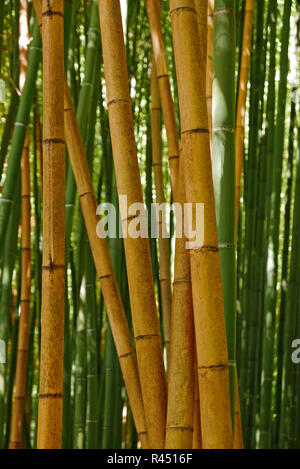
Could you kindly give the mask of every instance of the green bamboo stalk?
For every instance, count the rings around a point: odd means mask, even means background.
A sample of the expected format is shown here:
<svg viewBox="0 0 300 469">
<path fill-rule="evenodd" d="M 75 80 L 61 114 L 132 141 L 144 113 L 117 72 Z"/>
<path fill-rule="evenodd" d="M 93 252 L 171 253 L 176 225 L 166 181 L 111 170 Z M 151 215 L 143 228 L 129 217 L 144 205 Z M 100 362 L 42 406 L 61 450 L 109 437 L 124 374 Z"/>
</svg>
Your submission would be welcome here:
<svg viewBox="0 0 300 469">
<path fill-rule="evenodd" d="M 291 103 L 288 152 L 287 184 L 285 210 L 284 233 L 284 240 L 282 256 L 281 289 L 279 317 L 278 336 L 276 348 L 277 356 L 277 362 L 276 366 L 277 372 L 276 380 L 275 411 L 275 419 L 273 427 L 273 431 L 274 435 L 273 440 L 273 445 L 277 448 L 279 434 L 281 406 L 281 392 L 283 367 L 284 345 L 284 332 L 286 312 L 286 300 L 288 280 L 289 257 L 291 213 L 292 189 L 294 162 L 294 133 L 296 113 L 296 95 L 297 89 L 294 85 L 291 92 Z M 292 420 L 297 420 L 293 418 Z"/>
<path fill-rule="evenodd" d="M 33 39 L 29 46 L 28 59 L 28 64 L 25 83 L 19 105 L 15 123 L 8 163 L 8 167 L 0 201 L 0 244 L 2 244 L 9 216 L 11 210 L 16 189 L 15 181 L 19 172 L 20 164 L 20 160 L 23 148 L 26 133 L 29 122 L 29 117 L 30 109 L 33 99 L 35 88 L 35 84 L 37 73 L 41 58 L 41 42 L 38 24 L 36 20 L 33 31 Z"/>
<path fill-rule="evenodd" d="M 263 85 L 261 78 L 261 73 L 263 52 L 264 4 L 264 0 L 256 4 L 256 25 L 255 48 L 254 54 L 252 54 L 251 67 L 250 115 L 248 157 L 245 167 L 245 184 L 244 195 L 246 211 L 245 238 L 243 276 L 242 313 L 244 315 L 245 327 L 246 332 L 255 325 L 255 320 L 252 316 L 249 305 L 250 292 L 252 273 L 252 248 L 254 244 L 256 207 L 257 183 L 258 151 L 258 139 L 260 124 L 258 117 L 260 114 L 260 101 L 263 95 L 262 91 Z M 248 403 L 248 394 L 247 382 L 249 367 L 249 341 L 246 340 L 242 353 L 240 381 L 242 394 L 242 413 L 244 422 Z"/>
<path fill-rule="evenodd" d="M 215 0 L 214 27 L 214 54 L 213 103 L 213 134 L 212 147 L 213 175 L 216 211 L 221 266 L 222 280 L 228 351 L 230 390 L 231 406 L 233 426 L 234 428 L 235 396 L 236 312 L 236 276 L 235 253 L 235 115 L 235 43 L 236 39 L 235 20 L 235 0 Z"/>
<path fill-rule="evenodd" d="M 12 302 L 12 278 L 15 260 L 15 256 L 17 240 L 18 229 L 20 217 L 20 178 L 18 177 L 16 185 L 15 211 L 10 213 L 9 222 L 5 238 L 5 242 L 3 252 L 3 259 L 1 285 L 0 316 L 0 336 L 6 345 L 6 354 L 8 359 L 8 341 L 10 337 L 11 327 L 11 316 L 10 318 Z M 2 363 L 0 365 L 0 430 L 0 448 L 3 448 L 4 438 L 4 422 L 8 420 L 5 417 L 5 412 L 6 398 L 5 394 L 7 390 L 7 365 Z"/>
<path fill-rule="evenodd" d="M 278 103 L 276 127 L 274 137 L 274 152 L 273 156 L 274 160 L 272 175 L 271 211 L 270 216 L 270 229 L 268 235 L 268 252 L 266 264 L 266 281 L 264 306 L 265 322 L 264 320 L 263 349 L 262 379 L 261 402 L 260 441 L 260 447 L 266 449 L 270 447 L 271 440 L 270 438 L 271 416 L 273 358 L 275 317 L 276 311 L 276 292 L 278 269 L 278 258 L 280 211 L 281 178 L 282 170 L 282 157 L 284 141 L 284 130 L 286 99 L 288 64 L 288 49 L 290 26 L 291 0 L 285 0 L 283 15 L 283 23 L 281 33 L 280 74 L 280 79 L 278 93 Z"/>
<path fill-rule="evenodd" d="M 7 152 L 8 147 L 10 140 L 12 131 L 19 102 L 19 95 L 17 91 L 17 86 L 16 86 L 19 82 L 19 46 L 18 42 L 19 32 L 19 2 L 15 2 L 14 8 L 15 10 L 15 14 L 13 31 L 13 50 L 11 64 L 11 76 L 13 85 L 11 87 L 11 95 L 10 106 L 7 114 L 6 119 L 4 130 L 2 136 L 0 152 L 0 176 L 1 178 L 4 163 Z M 0 43 L 3 39 L 4 33 L 1 29 L 0 36 Z M 3 17 L 0 12 L 0 21 L 4 19 L 4 11 L 3 12 Z M 0 5 L 4 8 L 4 0 L 2 0 Z M 0 60 L 0 68 L 1 66 L 1 58 Z"/>
<path fill-rule="evenodd" d="M 95 269 L 91 249 L 87 237 L 86 238 L 85 274 L 86 278 L 86 311 L 87 357 L 87 397 L 86 420 L 86 448 L 94 450 L 97 446 L 97 432 L 98 428 L 97 413 L 98 370 L 98 348 L 96 328 L 96 305 L 95 287 Z M 95 139 L 96 112 L 97 110 L 99 86 L 95 86 L 95 80 L 100 62 L 98 58 L 95 69 L 93 82 L 94 82 L 91 110 L 88 125 L 88 132 L 86 148 L 87 157 L 91 174 L 93 174 L 94 143 Z"/>
<path fill-rule="evenodd" d="M 98 51 L 100 42 L 100 37 L 98 9 L 97 1 L 93 0 L 91 7 L 91 17 L 88 34 L 88 44 L 85 63 L 85 72 L 83 81 L 80 90 L 77 107 L 76 116 L 82 138 L 84 140 L 89 112 L 90 110 L 93 85 L 93 77 L 97 51 Z M 68 243 L 71 235 L 76 192 L 76 185 L 71 166 L 69 164 L 66 182 L 66 243 Z"/>
<path fill-rule="evenodd" d="M 283 363 L 282 386 L 280 424 L 279 443 L 279 449 L 286 449 L 288 445 L 289 422 L 296 417 L 291 414 L 290 406 L 294 390 L 291 385 L 292 383 L 292 368 L 299 365 L 292 364 L 291 356 L 292 350 L 291 345 L 296 333 L 297 301 L 298 294 L 297 281 L 299 281 L 300 249 L 299 237 L 300 227 L 300 159 L 298 150 L 297 161 L 297 169 L 294 199 L 295 204 L 294 209 L 292 235 L 292 244 L 289 279 L 286 300 L 286 315 L 284 331 L 284 354 Z"/>
</svg>

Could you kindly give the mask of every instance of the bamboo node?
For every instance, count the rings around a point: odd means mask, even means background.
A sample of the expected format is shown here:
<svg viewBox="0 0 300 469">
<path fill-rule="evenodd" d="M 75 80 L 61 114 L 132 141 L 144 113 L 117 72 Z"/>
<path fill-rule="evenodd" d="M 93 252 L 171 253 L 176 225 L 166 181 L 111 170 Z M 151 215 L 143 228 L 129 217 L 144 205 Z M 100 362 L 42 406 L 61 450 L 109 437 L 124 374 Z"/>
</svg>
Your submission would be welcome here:
<svg viewBox="0 0 300 469">
<path fill-rule="evenodd" d="M 220 364 L 218 365 L 202 366 L 198 366 L 198 370 L 199 372 L 208 370 L 215 371 L 223 371 L 229 368 L 227 364 Z"/>
<path fill-rule="evenodd" d="M 169 78 L 169 75 L 167 74 L 160 74 L 162 75 L 157 75 L 157 79 L 164 78 Z"/>
<path fill-rule="evenodd" d="M 100 276 L 99 275 L 98 279 L 101 280 L 103 279 L 112 277 L 112 274 L 105 274 Z"/>
<path fill-rule="evenodd" d="M 49 265 L 43 265 L 43 270 L 48 270 L 52 273 L 54 270 L 65 269 L 65 265 L 62 265 L 54 264 L 51 259 Z"/>
<path fill-rule="evenodd" d="M 45 399 L 49 398 L 56 399 L 62 399 L 63 397 L 64 396 L 60 393 L 46 393 L 42 394 L 39 394 L 39 399 Z"/>
<path fill-rule="evenodd" d="M 171 425 L 166 427 L 167 430 L 189 430 L 193 432 L 194 431 L 193 427 L 189 426 L 175 425 Z"/>
<path fill-rule="evenodd" d="M 191 12 L 197 15 L 197 13 L 195 9 L 194 8 L 185 6 L 186 7 L 180 7 L 174 8 L 174 9 L 170 11 L 170 15 L 175 14 L 173 13 L 187 12 Z"/>
<path fill-rule="evenodd" d="M 120 361 L 122 358 L 125 358 L 131 355 L 133 355 L 133 351 L 131 351 L 126 353 L 125 353 L 121 355 L 120 354 L 118 358 L 119 358 Z"/>
<path fill-rule="evenodd" d="M 174 280 L 173 283 L 173 285 L 180 284 L 180 283 L 185 284 L 190 284 L 191 282 L 191 280 L 189 279 L 177 279 L 179 280 Z"/>
<path fill-rule="evenodd" d="M 219 251 L 219 248 L 215 246 L 205 245 L 207 246 L 203 245 L 205 246 L 197 247 L 196 247 L 192 249 L 193 253 L 195 251 L 201 252 L 202 251 L 213 252 L 215 253 Z"/>
<path fill-rule="evenodd" d="M 225 249 L 223 248 L 235 249 L 235 244 L 233 243 L 219 243 L 219 248 Z"/>
<path fill-rule="evenodd" d="M 81 193 L 79 196 L 79 198 L 81 198 L 87 195 L 92 194 L 93 194 L 93 191 L 88 191 Z"/>
<path fill-rule="evenodd" d="M 59 143 L 65 144 L 65 140 L 58 138 L 47 138 L 42 140 L 44 144 Z"/>
<path fill-rule="evenodd" d="M 141 340 L 145 340 L 150 339 L 154 337 L 160 337 L 160 335 L 158 334 L 147 334 L 143 335 L 140 335 L 135 337 L 135 339 L 136 341 Z"/>
<path fill-rule="evenodd" d="M 218 13 L 223 13 L 234 14 L 235 12 L 235 8 L 218 8 L 220 9 L 215 9 L 214 14 L 215 15 L 220 14 Z"/>
<path fill-rule="evenodd" d="M 59 11 L 55 11 L 50 9 L 50 6 L 48 6 L 49 9 L 42 13 L 42 16 L 46 17 L 48 17 L 46 16 L 51 17 L 56 15 L 57 16 L 63 17 L 63 13 Z"/>
<path fill-rule="evenodd" d="M 212 132 L 219 131 L 223 131 L 233 133 L 235 132 L 235 127 L 231 126 L 214 126 L 212 130 L 214 131 Z"/>
<path fill-rule="evenodd" d="M 196 129 L 191 129 L 183 130 L 181 133 L 181 135 L 187 134 L 200 133 L 207 133 L 208 135 L 209 131 L 210 130 L 203 128 L 194 128 Z"/>
<path fill-rule="evenodd" d="M 13 203 L 13 199 L 7 198 L 2 197 L 0 200 L 0 203 Z"/>
<path fill-rule="evenodd" d="M 113 104 L 124 103 L 122 102 L 130 104 L 130 100 L 123 98 L 124 99 L 120 98 L 117 98 L 119 99 L 114 99 L 110 101 L 108 101 L 107 105 L 109 106 Z"/>
</svg>

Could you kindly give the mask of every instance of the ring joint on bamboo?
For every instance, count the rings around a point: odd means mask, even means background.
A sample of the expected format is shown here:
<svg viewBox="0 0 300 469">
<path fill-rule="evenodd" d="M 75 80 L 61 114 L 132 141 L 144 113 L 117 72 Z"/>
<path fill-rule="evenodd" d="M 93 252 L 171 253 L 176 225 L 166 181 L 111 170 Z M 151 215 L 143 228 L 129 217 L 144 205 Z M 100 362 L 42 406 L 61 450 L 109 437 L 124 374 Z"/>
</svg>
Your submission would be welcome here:
<svg viewBox="0 0 300 469">
<path fill-rule="evenodd" d="M 210 130 L 203 128 L 194 128 L 196 129 L 191 129 L 183 130 L 181 133 L 181 135 L 189 134 L 200 133 L 207 133 L 208 135 L 209 131 Z"/>
<path fill-rule="evenodd" d="M 60 11 L 55 11 L 50 9 L 43 12 L 42 13 L 42 17 L 46 17 L 59 16 L 63 18 L 63 13 Z"/>
<path fill-rule="evenodd" d="M 109 106 L 114 104 L 125 103 L 130 104 L 130 100 L 129 100 L 125 98 L 118 98 L 107 102 L 108 107 Z"/>
<path fill-rule="evenodd" d="M 170 11 L 170 15 L 174 14 L 174 13 L 178 14 L 176 13 L 185 12 L 189 12 L 193 13 L 197 15 L 197 13 L 195 9 L 194 8 L 185 6 L 186 7 L 180 7 L 174 8 L 174 9 Z"/>
</svg>

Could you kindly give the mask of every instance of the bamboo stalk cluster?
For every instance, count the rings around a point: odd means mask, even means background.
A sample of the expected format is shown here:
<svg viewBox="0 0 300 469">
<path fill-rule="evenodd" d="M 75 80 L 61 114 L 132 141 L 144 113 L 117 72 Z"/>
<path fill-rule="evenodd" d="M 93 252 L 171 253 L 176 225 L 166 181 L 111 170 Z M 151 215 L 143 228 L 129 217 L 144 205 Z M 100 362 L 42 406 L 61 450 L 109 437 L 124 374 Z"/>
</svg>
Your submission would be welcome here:
<svg viewBox="0 0 300 469">
<path fill-rule="evenodd" d="M 0 363 L 0 448 L 100 448 L 185 449 L 300 448 L 300 348 L 299 141 L 298 58 L 300 14 L 298 3 L 291 0 L 213 0 L 130 0 L 122 3 L 118 0 L 90 0 L 86 2 L 54 0 L 13 0 L 12 5 L 6 0 L 0 3 L 0 78 L 8 82 L 0 133 L 1 196 L 0 201 L 0 337 L 6 353 L 6 363 Z M 130 226 L 140 227 L 150 220 L 151 204 L 191 204 L 192 210 L 183 213 L 183 225 L 194 225 L 197 204 L 204 204 L 204 240 L 191 243 L 187 232 L 178 238 L 176 212 L 158 212 L 158 236 L 104 238 L 108 222 L 97 205 L 111 203 L 116 213 L 117 232 L 127 233 Z M 126 211 L 120 196 L 127 196 L 127 206 L 138 203 L 147 207 L 132 215 Z"/>
</svg>

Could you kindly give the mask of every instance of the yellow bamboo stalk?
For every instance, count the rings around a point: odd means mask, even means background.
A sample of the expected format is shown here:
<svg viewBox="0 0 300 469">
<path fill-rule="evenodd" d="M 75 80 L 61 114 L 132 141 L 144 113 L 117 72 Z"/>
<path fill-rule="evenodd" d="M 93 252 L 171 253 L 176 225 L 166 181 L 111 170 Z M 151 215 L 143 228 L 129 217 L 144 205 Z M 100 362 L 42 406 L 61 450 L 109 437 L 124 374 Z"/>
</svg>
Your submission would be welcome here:
<svg viewBox="0 0 300 469">
<path fill-rule="evenodd" d="M 196 367 L 195 372 L 195 381 L 194 402 L 194 422 L 193 443 L 193 449 L 202 449 L 201 423 L 200 414 L 200 404 L 199 387 L 197 369 Z"/>
<path fill-rule="evenodd" d="M 27 374 L 28 342 L 29 334 L 30 302 L 30 285 L 31 275 L 30 252 L 30 179 L 29 156 L 29 133 L 27 129 L 21 160 L 21 228 L 22 232 L 21 243 L 21 283 L 20 314 L 18 336 L 17 358 L 16 365 L 15 390 L 12 410 L 10 439 L 9 448 L 14 449 L 20 449 L 23 445 L 23 434 L 22 429 L 25 401 Z M 29 33 L 28 22 L 28 4 L 27 0 L 20 0 L 20 16 L 19 23 L 20 35 L 19 39 L 20 59 L 20 81 L 19 85 L 22 93 L 25 81 L 27 62 Z"/>
<path fill-rule="evenodd" d="M 170 362 L 168 384 L 168 401 L 166 435 L 166 449 L 189 449 L 193 447 L 194 407 L 194 354 L 195 346 L 194 335 L 193 310 L 189 253 L 185 248 L 186 239 L 184 237 L 176 238 L 173 292 L 172 307 Z M 185 193 L 183 179 L 183 160 L 180 156 L 179 182 L 177 191 L 178 201 L 183 205 L 185 198 Z"/>
<path fill-rule="evenodd" d="M 240 184 L 243 165 L 244 149 L 244 134 L 246 109 L 247 87 L 249 73 L 251 53 L 252 33 L 253 12 L 254 0 L 246 0 L 244 21 L 243 36 L 242 50 L 240 72 L 238 93 L 238 97 L 236 121 L 235 146 L 236 146 L 236 215 L 236 236 L 237 234 L 239 213 L 240 193 Z"/>
<path fill-rule="evenodd" d="M 23 436 L 22 429 L 26 389 L 29 329 L 30 309 L 30 281 L 31 277 L 30 254 L 30 188 L 29 165 L 29 137 L 27 132 L 21 160 L 21 198 L 22 202 L 21 225 L 22 229 L 21 250 L 21 266 L 22 272 L 21 283 L 20 312 L 16 369 L 15 390 L 12 412 L 11 423 L 11 430 L 9 447 L 12 449 L 18 449 L 22 448 Z"/>
<path fill-rule="evenodd" d="M 167 368 L 169 364 L 170 342 L 171 301 L 172 303 L 170 272 L 170 266 L 169 245 L 168 238 L 161 236 L 166 229 L 166 220 L 163 212 L 160 212 L 160 217 L 158 220 L 158 225 L 160 230 L 158 236 L 159 252 L 160 256 L 159 261 L 159 266 L 160 284 L 162 304 L 162 309 L 164 332 L 164 340 L 167 356 Z M 155 63 L 153 59 L 152 64 L 151 91 L 151 121 L 152 143 L 152 165 L 155 179 L 156 201 L 159 205 L 165 203 L 164 186 L 163 182 L 162 163 L 161 133 L 160 102 L 157 77 Z"/>
<path fill-rule="evenodd" d="M 42 0 L 43 64 L 43 237 L 42 296 L 41 341 L 40 384 L 38 418 L 38 427 L 37 448 L 42 449 L 59 449 L 61 445 L 63 370 L 64 311 L 65 293 L 65 152 L 64 129 L 64 90 L 62 85 L 64 77 L 63 18 L 63 0 Z"/>
<path fill-rule="evenodd" d="M 163 448 L 166 416 L 166 382 L 154 290 L 149 244 L 148 239 L 144 238 L 134 239 L 128 236 L 124 241 L 134 333 L 135 337 L 138 365 L 145 411 L 149 445 L 150 448 Z M 118 191 L 119 195 L 126 195 L 128 206 L 134 203 L 143 203 L 143 199 L 135 143 L 132 112 L 128 86 L 128 80 L 120 5 L 119 0 L 98 0 L 99 11 L 108 107 L 112 145 Z M 123 233 L 128 233 L 128 226 L 137 218 L 133 214 L 130 218 L 121 203 L 120 209 Z M 146 214 L 142 211 L 139 218 L 142 222 Z"/>
<path fill-rule="evenodd" d="M 233 440 L 229 392 L 228 359 L 219 254 L 213 188 L 206 100 L 205 98 L 206 74 L 206 59 L 194 45 L 200 42 L 194 0 L 170 0 L 170 4 L 172 28 L 180 107 L 182 144 L 182 157 L 184 161 L 184 175 L 187 203 L 204 203 L 204 242 L 200 245 L 194 244 L 190 250 L 192 287 L 197 355 L 201 416 L 201 424 L 203 448 L 233 448 Z"/>
<path fill-rule="evenodd" d="M 247 87 L 249 73 L 251 54 L 252 32 L 253 14 L 254 0 L 246 0 L 245 9 L 241 63 L 239 83 L 236 124 L 235 140 L 236 154 L 236 204 L 235 221 L 236 239 L 237 237 L 239 215 L 240 193 L 240 186 L 244 155 L 244 134 L 246 109 Z M 243 449 L 243 438 L 241 420 L 239 395 L 238 378 L 236 372 L 236 392 L 235 415 L 234 449 Z"/>
<path fill-rule="evenodd" d="M 139 439 L 143 449 L 148 448 L 148 439 L 140 384 L 136 360 L 131 341 L 131 337 L 124 309 L 112 266 L 106 239 L 97 236 L 97 228 L 103 230 L 102 224 L 96 214 L 97 205 L 84 148 L 75 114 L 69 89 L 64 77 L 64 116 L 66 143 L 77 187 L 95 266 L 100 283 L 109 320 L 129 400 Z M 41 24 L 41 1 L 33 0 L 35 10 L 40 26 Z"/>
<path fill-rule="evenodd" d="M 69 90 L 65 80 L 65 130 L 67 147 L 76 183 L 94 261 L 111 327 L 130 404 L 138 435 L 143 448 L 148 448 L 147 435 L 143 404 L 136 360 L 132 345 L 131 338 L 124 309 L 113 270 L 106 239 L 97 236 L 97 230 L 104 230 L 96 214 L 97 205 L 87 161 Z"/>
<path fill-rule="evenodd" d="M 214 13 L 214 0 L 208 0 L 207 19 L 207 56 L 206 79 L 206 96 L 208 116 L 208 125 L 210 136 L 210 142 L 212 138 L 212 93 L 213 71 L 213 35 Z"/>
<path fill-rule="evenodd" d="M 176 195 L 177 185 L 179 158 L 179 148 L 174 106 L 171 91 L 166 56 L 160 17 L 160 1 L 156 0 L 146 0 L 146 7 L 151 31 L 153 51 L 153 55 L 156 67 L 156 72 L 158 81 L 160 97 L 164 122 L 166 130 L 168 148 L 169 166 L 170 164 L 172 186 L 174 199 L 177 199 Z"/>
<path fill-rule="evenodd" d="M 177 239 L 175 250 L 175 272 L 173 290 L 171 323 L 172 337 L 170 346 L 172 359 L 170 363 L 168 390 L 168 404 L 166 434 L 166 448 L 192 448 L 193 430 L 193 383 L 194 377 L 193 364 L 194 334 L 189 254 L 185 249 L 185 239 Z M 151 31 L 155 66 L 157 70 L 158 81 L 164 121 L 166 128 L 173 194 L 175 202 L 184 203 L 185 197 L 182 181 L 178 177 L 178 162 L 179 148 L 174 107 L 170 87 L 165 50 L 160 19 L 160 2 L 149 0 L 146 4 Z M 169 335 L 169 330 L 164 325 L 164 333 Z M 167 250 L 168 246 L 165 238 L 164 241 Z"/>
<path fill-rule="evenodd" d="M 41 126 L 39 110 L 38 105 L 36 105 L 35 121 L 36 129 L 36 140 L 38 159 L 39 159 L 40 173 L 41 187 L 42 189 L 43 173 L 43 158 L 42 145 Z"/>
</svg>

